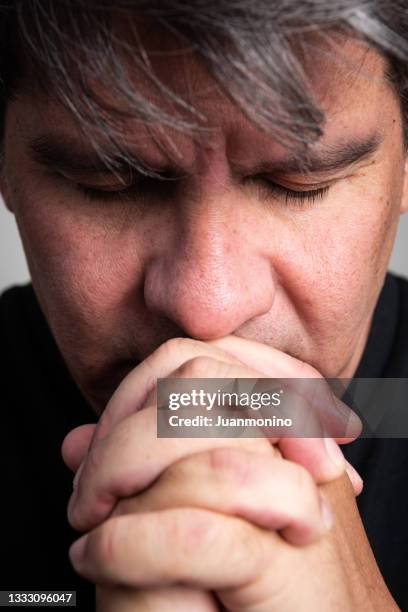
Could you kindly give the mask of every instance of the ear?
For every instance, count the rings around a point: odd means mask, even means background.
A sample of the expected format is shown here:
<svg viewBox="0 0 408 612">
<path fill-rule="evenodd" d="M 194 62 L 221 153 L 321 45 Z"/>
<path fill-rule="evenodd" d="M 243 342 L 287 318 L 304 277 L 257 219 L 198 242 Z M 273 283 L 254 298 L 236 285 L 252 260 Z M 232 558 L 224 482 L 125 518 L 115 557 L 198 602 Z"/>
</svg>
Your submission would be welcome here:
<svg viewBox="0 0 408 612">
<path fill-rule="evenodd" d="M 400 212 L 402 214 L 408 211 L 408 153 L 407 155 L 404 170 L 403 186 L 403 190 L 401 203 Z"/>
</svg>

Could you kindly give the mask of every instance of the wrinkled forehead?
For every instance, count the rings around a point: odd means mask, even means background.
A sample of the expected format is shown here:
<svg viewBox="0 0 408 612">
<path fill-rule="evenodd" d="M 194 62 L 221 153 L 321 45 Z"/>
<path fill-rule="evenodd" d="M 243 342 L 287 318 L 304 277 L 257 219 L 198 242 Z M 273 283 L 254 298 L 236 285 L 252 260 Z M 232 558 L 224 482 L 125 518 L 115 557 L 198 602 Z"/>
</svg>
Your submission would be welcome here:
<svg viewBox="0 0 408 612">
<path fill-rule="evenodd" d="M 367 101 L 369 97 L 372 121 L 378 123 L 385 94 L 391 95 L 391 89 L 385 77 L 386 63 L 380 54 L 355 38 L 334 31 L 324 36 L 315 33 L 292 39 L 289 45 L 292 54 L 293 72 L 289 74 L 277 55 L 285 53 L 271 47 L 269 62 L 271 75 L 266 75 L 264 66 L 248 74 L 252 62 L 246 66 L 243 58 L 236 58 L 239 81 L 230 68 L 223 68 L 223 60 L 231 63 L 235 51 L 226 43 L 219 47 L 218 66 L 221 72 L 217 74 L 190 39 L 151 20 L 121 17 L 109 26 L 110 39 L 103 48 L 92 40 L 81 48 L 75 49 L 65 57 L 65 69 L 49 71 L 45 79 L 35 81 L 43 85 L 35 96 L 46 121 L 60 125 L 62 114 L 66 125 L 72 124 L 96 145 L 107 140 L 118 149 L 128 147 L 136 137 L 139 147 L 173 158 L 190 153 L 197 145 L 206 147 L 224 137 L 233 145 L 237 134 L 249 143 L 256 141 L 258 147 L 270 148 L 272 140 L 277 151 L 288 146 L 288 141 L 282 141 L 282 134 L 286 128 L 290 143 L 295 131 L 302 145 L 302 126 L 310 127 L 313 117 L 320 129 L 311 140 L 316 143 L 322 136 L 329 142 L 342 129 L 364 130 L 371 114 L 367 112 Z M 268 127 L 257 124 L 257 104 L 265 104 L 272 124 Z M 304 110 L 308 104 L 314 106 L 307 117 Z M 222 70 L 231 72 L 222 79 Z M 253 101 L 252 115 L 247 106 Z M 299 148 L 299 142 L 294 138 L 295 147 Z M 27 80 L 33 71 L 26 71 Z"/>
</svg>

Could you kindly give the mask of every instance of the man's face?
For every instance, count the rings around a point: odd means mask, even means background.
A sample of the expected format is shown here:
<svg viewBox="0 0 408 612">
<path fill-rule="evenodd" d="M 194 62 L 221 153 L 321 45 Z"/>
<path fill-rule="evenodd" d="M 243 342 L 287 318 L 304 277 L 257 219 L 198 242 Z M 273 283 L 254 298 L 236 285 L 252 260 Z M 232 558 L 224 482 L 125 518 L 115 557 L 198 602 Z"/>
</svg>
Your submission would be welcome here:
<svg viewBox="0 0 408 612">
<path fill-rule="evenodd" d="M 181 94 L 189 90 L 189 101 L 207 116 L 210 130 L 197 139 L 171 132 L 177 166 L 160 150 L 170 131 L 154 129 L 156 144 L 144 127 L 134 119 L 124 122 L 124 132 L 139 158 L 175 178 L 171 181 L 139 180 L 123 195 L 114 192 L 124 188 L 115 176 L 80 168 L 74 151 L 67 156 L 73 166 L 52 160 L 56 148 L 73 148 L 83 156 L 94 153 L 67 112 L 45 98 L 23 94 L 7 107 L 3 194 L 18 223 L 37 295 L 58 345 L 76 382 L 95 409 L 101 410 L 124 375 L 166 339 L 181 335 L 207 340 L 231 334 L 263 342 L 312 364 L 325 376 L 352 376 L 361 356 L 391 250 L 399 215 L 404 205 L 404 154 L 399 100 L 385 80 L 382 58 L 350 40 L 342 49 L 343 59 L 334 67 L 321 61 L 310 75 L 327 118 L 322 139 L 312 147 L 314 162 L 309 173 L 300 172 L 292 162 L 294 155 L 270 136 L 261 133 L 228 101 L 192 57 L 155 58 L 159 78 Z M 78 185 L 107 192 L 89 199 Z"/>
</svg>

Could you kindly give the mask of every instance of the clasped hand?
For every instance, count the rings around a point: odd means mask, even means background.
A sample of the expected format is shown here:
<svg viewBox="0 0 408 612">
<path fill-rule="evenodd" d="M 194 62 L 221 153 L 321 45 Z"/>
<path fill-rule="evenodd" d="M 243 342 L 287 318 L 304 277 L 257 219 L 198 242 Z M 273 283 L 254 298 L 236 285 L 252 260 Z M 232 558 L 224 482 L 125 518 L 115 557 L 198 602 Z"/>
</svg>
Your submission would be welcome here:
<svg viewBox="0 0 408 612">
<path fill-rule="evenodd" d="M 98 593 L 98 611 L 126 612 L 132 610 L 167 610 L 207 612 L 223 608 L 248 612 L 354 609 L 357 599 L 367 596 L 379 574 L 353 500 L 362 488 L 361 478 L 345 460 L 338 445 L 330 438 L 193 438 L 156 438 L 156 379 L 168 377 L 187 378 L 322 378 L 312 367 L 270 347 L 232 336 L 209 343 L 177 338 L 166 342 L 127 375 L 111 398 L 97 426 L 88 424 L 70 432 L 63 444 L 63 458 L 76 474 L 68 511 L 71 526 L 86 533 L 71 546 L 70 557 L 76 571 L 104 588 Z M 350 440 L 360 432 L 358 419 L 340 412 L 338 418 L 347 415 Z M 367 569 L 357 578 L 349 573 L 362 561 Z M 391 605 L 386 587 L 381 587 L 381 601 Z M 316 415 L 325 408 L 320 400 Z"/>
</svg>

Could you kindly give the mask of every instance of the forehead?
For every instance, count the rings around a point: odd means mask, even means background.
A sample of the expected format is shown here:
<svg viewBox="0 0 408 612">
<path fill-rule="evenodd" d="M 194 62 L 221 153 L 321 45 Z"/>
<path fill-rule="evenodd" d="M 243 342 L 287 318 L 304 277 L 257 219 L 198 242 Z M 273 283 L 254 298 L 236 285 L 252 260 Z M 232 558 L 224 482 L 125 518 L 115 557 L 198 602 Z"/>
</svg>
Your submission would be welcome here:
<svg viewBox="0 0 408 612">
<path fill-rule="evenodd" d="M 139 151 L 150 158 L 153 167 L 163 155 L 173 158 L 195 156 L 197 148 L 210 150 L 220 143 L 239 159 L 271 153 L 272 146 L 277 156 L 283 152 L 284 147 L 271 133 L 267 133 L 255 125 L 229 96 L 228 87 L 223 87 L 210 73 L 205 63 L 190 46 L 170 33 L 148 23 L 129 24 L 124 22 L 117 24 L 117 38 L 127 43 L 118 45 L 117 54 L 129 87 L 126 92 L 111 86 L 99 76 L 89 75 L 87 86 L 93 98 L 102 102 L 100 122 L 101 132 L 114 124 L 124 146 L 132 146 L 136 140 Z M 294 45 L 294 50 L 311 92 L 326 118 L 322 140 L 329 145 L 339 137 L 353 134 L 362 137 L 375 127 L 380 133 L 386 131 L 389 120 L 386 109 L 396 103 L 396 96 L 385 78 L 385 62 L 379 54 L 360 41 L 336 35 L 329 43 L 312 37 L 301 45 Z M 70 112 L 53 102 L 53 98 L 42 92 L 29 101 L 34 109 L 33 123 L 46 123 L 70 135 L 81 132 L 81 127 Z M 135 100 L 141 98 L 163 110 L 169 117 L 174 116 L 182 120 L 188 117 L 199 124 L 199 129 L 185 132 L 160 122 L 148 124 L 128 112 L 128 98 L 133 95 Z M 272 111 L 279 115 L 281 102 L 278 97 L 272 103 Z M 106 109 L 120 109 L 120 116 Z M 102 134 L 95 133 L 97 140 Z"/>
<path fill-rule="evenodd" d="M 209 70 L 209 64 L 188 41 L 150 21 L 135 19 L 129 22 L 117 24 L 118 34 L 116 38 L 125 41 L 125 45 L 118 44 L 115 50 L 135 90 L 139 93 L 173 111 L 177 112 L 178 98 L 189 105 L 207 123 L 208 112 L 231 112 L 232 83 L 228 79 L 228 74 L 219 70 L 214 79 L 214 70 Z M 385 78 L 388 65 L 382 55 L 363 41 L 333 30 L 324 34 L 311 33 L 292 38 L 286 49 L 272 46 L 264 51 L 269 63 L 270 73 L 285 93 L 284 85 L 288 83 L 305 87 L 322 109 L 333 112 L 341 109 L 343 99 L 354 98 L 388 84 Z M 252 87 L 252 95 L 255 103 L 257 92 L 254 85 L 267 89 L 273 81 L 265 71 L 257 70 L 233 49 L 230 44 L 219 41 L 218 57 L 215 61 L 216 66 L 222 65 L 224 56 L 233 61 L 242 73 L 241 87 Z M 285 103 L 285 96 L 280 102 L 279 91 L 275 91 L 276 97 L 271 99 L 276 115 L 282 110 L 280 106 Z M 99 79 L 95 79 L 91 86 L 107 97 L 114 92 L 101 91 Z M 293 55 L 286 66 L 281 57 L 288 52 Z M 291 67 L 294 74 L 288 74 Z M 252 66 L 253 74 L 248 72 Z"/>
</svg>

